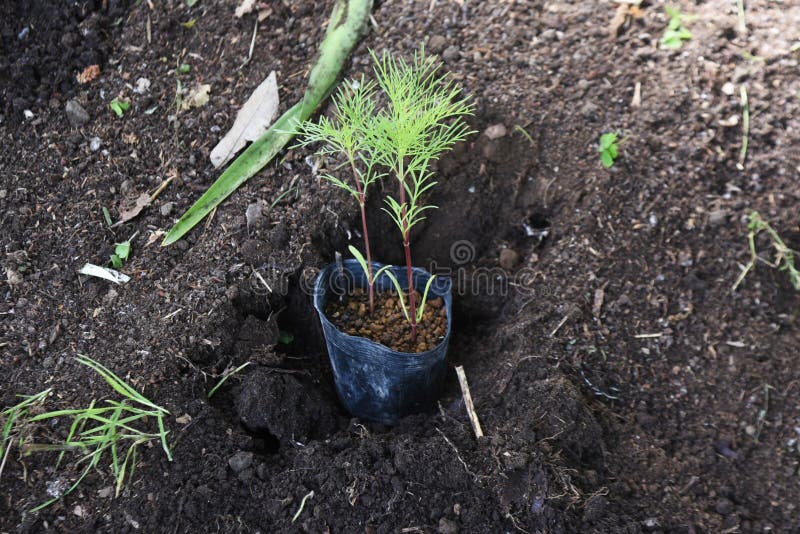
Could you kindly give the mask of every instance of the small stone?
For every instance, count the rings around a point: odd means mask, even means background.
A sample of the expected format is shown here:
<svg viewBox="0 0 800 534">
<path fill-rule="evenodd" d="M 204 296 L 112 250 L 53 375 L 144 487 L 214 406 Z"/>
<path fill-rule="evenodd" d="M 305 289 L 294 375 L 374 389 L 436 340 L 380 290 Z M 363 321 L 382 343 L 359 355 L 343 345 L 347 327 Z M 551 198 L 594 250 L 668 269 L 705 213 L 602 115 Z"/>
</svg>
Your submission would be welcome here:
<svg viewBox="0 0 800 534">
<path fill-rule="evenodd" d="M 173 210 L 174 206 L 174 202 L 166 202 L 160 206 L 160 212 L 162 216 L 166 217 L 170 215 Z"/>
<path fill-rule="evenodd" d="M 100 138 L 96 136 L 95 136 L 90 139 L 89 147 L 92 152 L 95 152 L 99 150 L 102 145 L 102 142 Z"/>
<path fill-rule="evenodd" d="M 460 54 L 459 48 L 455 45 L 451 45 L 442 53 L 442 57 L 445 62 L 450 63 L 454 62 L 459 58 Z"/>
<path fill-rule="evenodd" d="M 73 98 L 66 103 L 65 109 L 68 120 L 72 126 L 79 127 L 89 121 L 89 116 L 85 109 Z"/>
<path fill-rule="evenodd" d="M 447 518 L 443 517 L 439 519 L 438 528 L 438 534 L 458 534 L 459 528 L 456 522 Z"/>
<path fill-rule="evenodd" d="M 711 226 L 718 226 L 725 223 L 727 220 L 728 214 L 727 210 L 722 209 L 710 212 L 708 216 L 708 221 Z"/>
<path fill-rule="evenodd" d="M 506 127 L 502 124 L 495 124 L 490 126 L 484 131 L 484 135 L 486 135 L 489 139 L 494 140 L 503 137 L 507 135 L 507 131 Z"/>
<path fill-rule="evenodd" d="M 643 524 L 646 531 L 651 532 L 656 530 L 660 528 L 660 526 L 657 519 L 655 518 L 646 518 Z"/>
<path fill-rule="evenodd" d="M 541 33 L 540 38 L 544 41 L 548 42 L 553 41 L 557 38 L 556 30 L 551 28 L 546 30 L 545 30 Z"/>
<path fill-rule="evenodd" d="M 248 229 L 253 226 L 261 219 L 262 215 L 262 207 L 260 202 L 255 202 L 248 205 L 245 215 Z"/>
<path fill-rule="evenodd" d="M 0 189 L 0 199 L 5 199 L 7 195 L 7 191 L 6 189 L 2 189 L 1 191 Z"/>
<path fill-rule="evenodd" d="M 512 270 L 516 266 L 519 261 L 519 254 L 512 249 L 508 248 L 503 248 L 500 253 L 499 262 L 501 267 L 506 270 Z"/>
<path fill-rule="evenodd" d="M 138 78 L 136 82 L 136 86 L 133 91 L 138 94 L 144 94 L 148 92 L 150 88 L 151 83 L 149 79 L 141 77 L 143 78 Z"/>
<path fill-rule="evenodd" d="M 715 506 L 715 509 L 718 514 L 725 516 L 730 515 L 734 510 L 734 504 L 728 499 L 723 497 L 718 500 Z"/>
<path fill-rule="evenodd" d="M 726 95 L 731 96 L 734 94 L 735 90 L 735 86 L 734 84 L 730 82 L 726 82 L 721 88 L 722 92 Z"/>
<path fill-rule="evenodd" d="M 32 111 L 28 109 L 25 109 L 23 112 L 24 117 L 29 120 L 34 118 L 34 115 Z"/>
<path fill-rule="evenodd" d="M 248 468 L 252 464 L 253 460 L 253 453 L 251 452 L 240 451 L 229 458 L 228 463 L 230 467 L 234 472 L 238 473 Z"/>
<path fill-rule="evenodd" d="M 431 36 L 428 42 L 428 48 L 432 53 L 437 54 L 441 53 L 445 48 L 447 42 L 446 38 L 440 35 Z"/>
</svg>

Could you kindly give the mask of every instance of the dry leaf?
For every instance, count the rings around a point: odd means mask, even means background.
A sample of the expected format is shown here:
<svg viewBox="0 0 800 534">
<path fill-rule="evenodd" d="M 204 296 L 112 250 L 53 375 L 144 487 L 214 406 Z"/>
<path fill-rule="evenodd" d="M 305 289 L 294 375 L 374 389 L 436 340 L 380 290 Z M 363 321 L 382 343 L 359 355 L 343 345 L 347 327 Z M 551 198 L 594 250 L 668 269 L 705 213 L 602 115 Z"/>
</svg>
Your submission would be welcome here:
<svg viewBox="0 0 800 534">
<path fill-rule="evenodd" d="M 183 415 L 175 418 L 177 423 L 185 425 L 188 424 L 192 421 L 192 417 L 188 414 Z"/>
<path fill-rule="evenodd" d="M 120 207 L 120 220 L 114 223 L 111 227 L 115 227 L 128 221 L 137 216 L 151 201 L 151 197 L 147 193 L 143 193 L 137 197 L 133 204 L 128 203 L 124 203 Z"/>
<path fill-rule="evenodd" d="M 198 84 L 193 87 L 182 101 L 181 104 L 181 110 L 186 110 L 203 106 L 209 101 L 209 94 L 211 87 L 209 84 Z"/>
<path fill-rule="evenodd" d="M 100 69 L 99 65 L 93 64 L 95 65 L 90 65 L 83 69 L 83 71 L 76 76 L 77 82 L 80 84 L 84 84 L 92 81 L 97 78 L 100 74 Z"/>
<path fill-rule="evenodd" d="M 210 156 L 211 162 L 215 167 L 219 167 L 227 162 L 240 150 L 245 146 L 246 142 L 258 139 L 272 123 L 278 111 L 279 101 L 276 73 L 272 71 L 269 75 L 254 91 L 238 112 L 234 123 L 232 127 L 212 150 Z"/>
<path fill-rule="evenodd" d="M 243 0 L 239 6 L 235 10 L 235 17 L 240 18 L 256 9 L 258 12 L 258 21 L 260 22 L 267 18 L 272 12 L 271 7 L 262 2 L 256 2 L 256 0 Z"/>
<path fill-rule="evenodd" d="M 235 17 L 240 18 L 254 10 L 255 4 L 255 0 L 243 0 L 239 6 L 235 10 Z"/>
</svg>

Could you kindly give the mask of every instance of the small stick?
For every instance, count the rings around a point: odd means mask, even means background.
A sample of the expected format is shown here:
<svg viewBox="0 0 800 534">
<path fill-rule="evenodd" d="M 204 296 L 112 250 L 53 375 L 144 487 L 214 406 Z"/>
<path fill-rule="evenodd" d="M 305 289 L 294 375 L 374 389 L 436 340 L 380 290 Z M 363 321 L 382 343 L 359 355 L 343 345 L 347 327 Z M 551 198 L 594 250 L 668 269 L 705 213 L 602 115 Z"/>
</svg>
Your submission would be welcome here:
<svg viewBox="0 0 800 534">
<path fill-rule="evenodd" d="M 484 436 L 478 417 L 475 411 L 474 406 L 466 376 L 462 365 L 455 367 L 465 404 L 476 438 L 480 438 Z"/>
</svg>

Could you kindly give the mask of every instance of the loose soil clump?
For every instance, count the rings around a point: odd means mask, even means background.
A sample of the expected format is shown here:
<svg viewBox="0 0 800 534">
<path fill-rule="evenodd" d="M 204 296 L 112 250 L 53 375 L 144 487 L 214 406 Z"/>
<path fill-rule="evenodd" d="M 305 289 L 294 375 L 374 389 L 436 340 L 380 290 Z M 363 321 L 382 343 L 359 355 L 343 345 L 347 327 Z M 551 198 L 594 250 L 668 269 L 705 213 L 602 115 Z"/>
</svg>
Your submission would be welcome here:
<svg viewBox="0 0 800 534">
<path fill-rule="evenodd" d="M 326 315 L 336 327 L 350 335 L 364 337 L 384 345 L 397 352 L 418 353 L 433 349 L 443 340 L 447 329 L 447 312 L 443 299 L 439 297 L 428 299 L 422 318 L 418 323 L 416 339 L 411 339 L 409 325 L 403 314 L 401 303 L 396 292 L 388 291 L 376 293 L 374 314 L 370 315 L 368 293 L 361 289 L 354 289 L 340 301 L 331 301 L 326 308 Z M 421 294 L 415 290 L 414 294 L 417 303 L 421 303 Z"/>
</svg>

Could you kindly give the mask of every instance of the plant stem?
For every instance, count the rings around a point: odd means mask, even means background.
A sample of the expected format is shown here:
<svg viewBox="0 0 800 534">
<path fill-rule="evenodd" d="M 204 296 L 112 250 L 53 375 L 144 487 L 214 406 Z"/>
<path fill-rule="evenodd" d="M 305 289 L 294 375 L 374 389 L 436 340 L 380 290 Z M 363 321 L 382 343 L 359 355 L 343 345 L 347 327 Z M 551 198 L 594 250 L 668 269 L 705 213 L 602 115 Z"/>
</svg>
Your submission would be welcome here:
<svg viewBox="0 0 800 534">
<path fill-rule="evenodd" d="M 408 226 L 405 187 L 405 182 L 403 158 L 400 157 L 399 165 L 400 189 L 400 203 L 402 207 L 403 239 L 407 274 L 408 288 L 409 311 L 411 327 L 411 338 L 412 342 L 416 340 L 417 333 L 416 306 L 413 281 L 411 253 L 410 250 L 410 230 Z"/>
<path fill-rule="evenodd" d="M 365 249 L 367 264 L 367 277 L 368 283 L 369 305 L 370 316 L 374 315 L 374 293 L 371 254 L 368 235 L 365 208 L 366 196 L 364 190 L 362 190 L 360 176 L 357 170 L 354 159 L 351 155 L 349 159 L 353 171 L 355 184 L 359 197 L 359 204 L 360 208 Z"/>
</svg>

